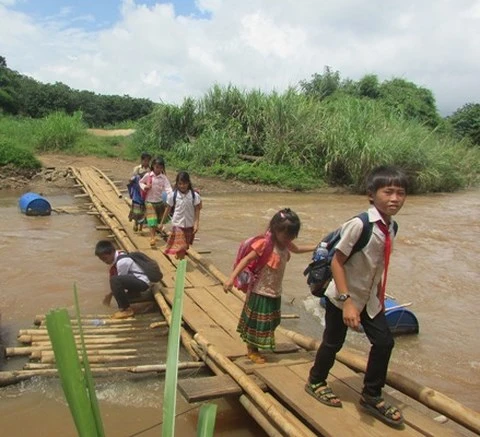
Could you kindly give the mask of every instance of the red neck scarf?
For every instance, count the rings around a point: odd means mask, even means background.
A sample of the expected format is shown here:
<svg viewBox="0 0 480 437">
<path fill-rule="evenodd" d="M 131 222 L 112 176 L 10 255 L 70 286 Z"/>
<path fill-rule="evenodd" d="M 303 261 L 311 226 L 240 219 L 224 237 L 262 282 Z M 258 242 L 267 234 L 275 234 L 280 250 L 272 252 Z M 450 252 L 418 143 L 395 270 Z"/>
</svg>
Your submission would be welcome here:
<svg viewBox="0 0 480 437">
<path fill-rule="evenodd" d="M 389 262 L 391 251 L 392 246 L 392 242 L 388 226 L 380 220 L 376 222 L 378 226 L 385 236 L 384 257 L 384 270 L 383 281 L 381 286 L 381 290 L 379 298 L 381 304 L 384 310 L 385 308 L 385 302 L 386 286 L 388 271 Z"/>
</svg>

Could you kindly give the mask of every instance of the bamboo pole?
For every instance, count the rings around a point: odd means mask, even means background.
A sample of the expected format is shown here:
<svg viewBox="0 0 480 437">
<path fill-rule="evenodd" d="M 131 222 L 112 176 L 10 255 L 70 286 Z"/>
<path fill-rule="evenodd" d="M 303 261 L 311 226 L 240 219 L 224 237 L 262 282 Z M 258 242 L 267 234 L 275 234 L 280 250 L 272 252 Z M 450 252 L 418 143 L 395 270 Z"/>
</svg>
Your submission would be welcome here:
<svg viewBox="0 0 480 437">
<path fill-rule="evenodd" d="M 147 322 L 141 319 L 132 318 L 128 319 L 111 319 L 109 314 L 88 314 L 86 315 L 82 315 L 81 321 L 83 326 L 90 325 L 129 325 L 146 324 Z M 34 319 L 34 324 L 38 326 L 45 326 L 45 315 L 41 314 L 37 314 Z M 74 318 L 70 320 L 72 325 L 78 325 L 78 321 Z"/>
<path fill-rule="evenodd" d="M 35 346 L 13 347 L 9 347 L 5 348 L 5 357 L 27 356 L 36 353 L 40 352 L 53 351 L 52 346 L 50 342 L 48 342 L 41 346 Z M 109 346 L 106 344 L 94 344 L 92 345 L 87 345 L 87 350 L 94 350 L 103 349 Z M 118 349 L 121 350 L 134 350 L 132 349 Z M 78 343 L 77 345 L 78 349 L 80 346 Z M 113 349 L 106 349 L 110 351 Z"/>
<path fill-rule="evenodd" d="M 267 398 L 263 392 L 252 379 L 228 359 L 223 355 L 201 335 L 195 334 L 194 339 L 218 365 L 224 369 L 242 388 L 257 404 L 260 409 L 273 421 L 277 424 L 280 430 L 287 436 L 294 436 L 296 437 L 305 436 L 300 430 L 296 428 L 287 420 L 279 409 Z"/>
<path fill-rule="evenodd" d="M 92 367 L 91 371 L 96 376 L 107 376 L 122 373 L 131 373 L 135 374 L 148 373 L 163 373 L 166 369 L 166 364 L 158 364 L 154 365 L 125 366 L 103 367 Z M 41 369 L 30 370 L 0 371 L 0 387 L 1 387 L 13 384 L 38 376 L 57 376 L 58 372 L 56 368 L 39 368 Z M 205 364 L 201 362 L 181 362 L 177 364 L 179 370 L 192 369 L 197 369 L 205 367 Z"/>
<path fill-rule="evenodd" d="M 88 335 L 98 335 L 100 336 L 105 335 L 126 333 L 130 332 L 139 331 L 147 331 L 148 329 L 132 327 L 100 327 L 86 326 L 88 327 L 83 327 L 83 331 Z M 19 329 L 19 335 L 28 335 L 37 336 L 48 335 L 47 329 L 42 327 L 32 329 Z M 73 326 L 72 330 L 74 334 L 79 332 L 78 327 Z"/>
<path fill-rule="evenodd" d="M 299 315 L 295 314 L 283 314 L 282 312 L 281 317 L 281 319 L 298 319 L 300 318 Z"/>
<path fill-rule="evenodd" d="M 88 335 L 84 337 L 88 340 L 101 340 L 104 342 L 109 343 L 107 342 L 124 341 L 127 339 L 137 341 L 140 339 L 132 337 L 119 337 L 110 335 L 106 336 L 96 335 Z M 49 341 L 49 338 L 47 334 L 43 335 L 22 335 L 16 338 L 20 343 L 31 343 L 34 341 Z M 74 335 L 75 340 L 79 340 L 79 335 Z"/>
<path fill-rule="evenodd" d="M 275 427 L 263 413 L 260 409 L 250 398 L 245 395 L 241 395 L 239 400 L 242 405 L 249 414 L 258 424 L 265 432 L 269 437 L 282 437 L 282 433 Z"/>
<path fill-rule="evenodd" d="M 172 314 L 171 310 L 166 301 L 160 290 L 156 289 L 154 293 L 154 297 L 168 324 L 170 327 Z M 200 358 L 192 347 L 192 338 L 182 326 L 180 336 L 182 344 L 190 355 L 194 360 L 199 360 Z"/>
<path fill-rule="evenodd" d="M 410 378 L 395 371 L 389 369 L 386 380 L 387 384 L 428 407 L 446 416 L 472 431 L 480 434 L 480 414 L 457 401 L 429 387 L 418 383 Z M 336 354 L 336 359 L 340 362 L 357 371 L 365 372 L 367 363 L 366 359 L 353 350 L 344 347 Z M 320 341 L 280 327 L 277 330 L 290 338 L 300 346 L 308 350 L 316 350 L 320 345 Z"/>
<path fill-rule="evenodd" d="M 122 198 L 123 196 L 121 192 L 120 192 L 118 188 L 110 179 L 104 172 L 97 168 L 92 166 L 93 169 L 99 173 L 102 177 L 112 188 L 119 198 Z"/>
<path fill-rule="evenodd" d="M 125 238 L 122 234 L 122 231 L 125 235 L 125 231 L 121 225 L 117 224 L 117 221 L 113 220 L 109 215 L 109 214 L 105 212 L 101 202 L 100 202 L 95 194 L 91 189 L 91 188 L 85 185 L 84 189 L 89 195 L 94 205 L 103 221 L 111 228 L 113 233 L 119 242 L 127 252 L 134 251 L 136 248 L 131 241 Z M 81 176 L 79 175 L 77 170 L 72 167 L 71 168 L 74 175 L 77 179 L 81 180 Z M 120 193 L 120 197 L 122 197 Z"/>
<path fill-rule="evenodd" d="M 97 349 L 93 350 L 87 350 L 88 357 L 92 356 L 105 355 L 110 355 L 137 354 L 137 349 Z M 36 359 L 40 360 L 43 358 L 49 358 L 54 356 L 53 350 L 44 350 L 40 351 L 33 351 L 30 356 L 31 359 Z M 80 353 L 78 354 L 81 355 L 80 350 L 76 350 Z"/>
<path fill-rule="evenodd" d="M 98 355 L 88 355 L 89 362 L 94 363 L 104 363 L 122 361 L 126 361 L 135 359 L 139 359 L 137 355 Z M 53 355 L 51 356 L 42 357 L 40 361 L 42 363 L 55 363 L 55 358 Z"/>
<path fill-rule="evenodd" d="M 265 394 L 269 400 L 270 399 L 272 403 L 276 405 L 285 416 L 292 424 L 303 432 L 307 436 L 311 437 L 315 437 L 318 435 L 313 432 L 298 418 L 287 408 L 283 405 L 269 392 L 265 393 Z"/>
<path fill-rule="evenodd" d="M 125 337 L 121 338 L 99 338 L 87 339 L 86 342 L 87 346 L 90 345 L 106 345 L 104 346 L 111 345 L 122 343 L 131 343 L 133 342 L 138 343 L 140 339 L 133 337 Z M 31 344 L 32 347 L 51 345 L 50 339 L 34 339 L 24 343 Z M 76 342 L 78 347 L 79 343 L 77 338 Z M 27 337 L 32 337 L 30 336 L 24 336 Z"/>
</svg>

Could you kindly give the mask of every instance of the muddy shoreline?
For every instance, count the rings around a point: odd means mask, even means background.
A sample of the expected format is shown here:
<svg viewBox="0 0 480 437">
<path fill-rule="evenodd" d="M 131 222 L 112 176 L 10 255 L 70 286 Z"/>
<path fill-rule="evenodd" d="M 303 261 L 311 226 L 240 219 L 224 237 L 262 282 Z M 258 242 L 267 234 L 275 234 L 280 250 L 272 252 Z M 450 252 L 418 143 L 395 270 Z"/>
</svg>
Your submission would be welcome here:
<svg viewBox="0 0 480 437">
<path fill-rule="evenodd" d="M 73 181 L 69 178 L 68 166 L 78 167 L 87 166 L 93 166 L 109 173 L 109 177 L 115 180 L 127 182 L 137 162 L 114 158 L 103 158 L 92 156 L 76 156 L 57 154 L 45 154 L 37 157 L 42 164 L 41 170 L 23 170 L 11 165 L 0 166 L 0 189 L 46 191 L 50 188 L 67 188 L 73 186 Z M 198 176 L 192 173 L 192 181 L 196 189 L 203 193 L 226 193 L 249 192 L 291 192 L 293 190 L 274 186 L 241 182 L 237 180 Z M 310 191 L 331 194 L 347 193 L 347 190 L 341 187 L 330 187 Z M 175 169 L 169 168 L 167 162 L 167 175 L 173 184 L 176 173 Z"/>
</svg>

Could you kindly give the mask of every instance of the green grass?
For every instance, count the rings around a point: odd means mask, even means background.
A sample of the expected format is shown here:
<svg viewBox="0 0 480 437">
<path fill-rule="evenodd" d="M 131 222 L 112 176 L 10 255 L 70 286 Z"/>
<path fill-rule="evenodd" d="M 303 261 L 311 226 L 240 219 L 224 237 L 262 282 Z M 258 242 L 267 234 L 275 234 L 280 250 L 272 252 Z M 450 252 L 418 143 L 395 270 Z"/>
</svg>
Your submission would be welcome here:
<svg viewBox="0 0 480 437">
<path fill-rule="evenodd" d="M 353 192 L 364 193 L 366 175 L 377 165 L 396 165 L 405 169 L 409 176 L 413 193 L 452 191 L 478 184 L 480 171 L 480 151 L 452 137 L 444 130 L 435 130 L 405 117 L 377 100 L 341 95 L 319 101 L 291 89 L 283 93 L 242 92 L 234 87 L 221 88 L 216 86 L 197 102 L 191 100 L 178 107 L 170 105 L 161 106 L 139 123 L 133 146 L 138 154 L 143 150 L 169 157 L 169 162 L 178 168 L 184 168 L 198 174 L 235 178 L 250 182 L 271 184 L 299 190 L 320 187 L 327 185 L 348 187 Z M 262 158 L 256 164 L 246 162 L 241 159 L 241 155 L 252 155 Z"/>
<path fill-rule="evenodd" d="M 128 137 L 103 137 L 87 134 L 80 112 L 70 116 L 58 112 L 42 120 L 17 119 L 0 116 L 0 163 L 14 162 L 21 166 L 36 165 L 33 152 L 55 152 L 137 160 L 141 152 L 148 151 L 154 156 L 163 155 L 171 167 L 184 169 L 196 174 L 238 179 L 247 182 L 269 184 L 302 191 L 327 185 L 348 187 L 352 192 L 361 193 L 365 191 L 365 176 L 377 165 L 397 165 L 405 169 L 409 176 L 413 193 L 453 191 L 478 184 L 480 172 L 480 150 L 454 138 L 444 129 L 432 129 L 393 111 L 378 100 L 341 95 L 317 101 L 291 88 L 282 94 L 276 93 L 266 94 L 259 91 L 243 92 L 234 87 L 221 88 L 216 86 L 200 100 L 186 99 L 182 105 L 158 105 L 152 113 L 135 124 L 136 132 Z M 243 154 L 260 158 L 254 163 L 245 160 Z M 29 151 L 30 155 L 19 150 Z"/>
</svg>

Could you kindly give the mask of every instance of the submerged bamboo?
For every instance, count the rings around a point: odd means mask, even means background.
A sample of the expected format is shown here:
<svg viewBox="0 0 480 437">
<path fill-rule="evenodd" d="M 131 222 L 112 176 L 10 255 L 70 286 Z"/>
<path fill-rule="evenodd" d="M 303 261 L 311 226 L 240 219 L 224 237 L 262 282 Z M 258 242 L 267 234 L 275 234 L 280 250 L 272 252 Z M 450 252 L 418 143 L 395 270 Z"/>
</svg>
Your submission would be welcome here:
<svg viewBox="0 0 480 437">
<path fill-rule="evenodd" d="M 39 376 L 58 376 L 58 370 L 51 367 L 47 368 L 48 364 L 44 366 L 40 363 L 26 363 L 30 366 L 35 366 L 30 370 L 0 371 L 0 387 L 13 384 Z M 128 373 L 140 374 L 143 373 L 163 373 L 166 369 L 166 364 L 154 364 L 150 365 L 126 366 L 92 367 L 91 371 L 96 376 L 107 376 L 115 374 Z M 182 362 L 178 363 L 178 370 L 195 369 L 205 368 L 205 364 L 202 362 Z"/>
<path fill-rule="evenodd" d="M 154 293 L 154 297 L 159 307 L 169 326 L 171 323 L 171 319 L 172 315 L 171 310 L 166 301 L 160 290 L 156 290 Z M 191 342 L 192 344 L 192 338 L 184 328 L 181 328 L 180 335 L 181 340 L 183 345 L 192 358 L 199 361 L 199 357 L 192 347 Z"/>
<path fill-rule="evenodd" d="M 240 402 L 245 409 L 265 432 L 269 437 L 282 437 L 283 434 L 275 427 L 263 413 L 261 409 L 245 395 L 241 395 L 239 399 Z"/>
</svg>

